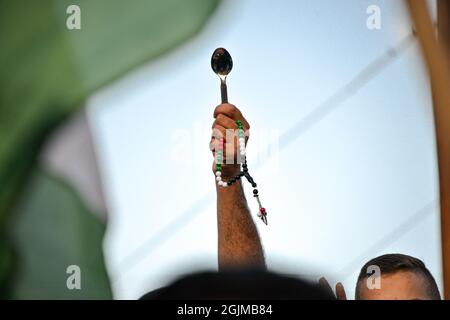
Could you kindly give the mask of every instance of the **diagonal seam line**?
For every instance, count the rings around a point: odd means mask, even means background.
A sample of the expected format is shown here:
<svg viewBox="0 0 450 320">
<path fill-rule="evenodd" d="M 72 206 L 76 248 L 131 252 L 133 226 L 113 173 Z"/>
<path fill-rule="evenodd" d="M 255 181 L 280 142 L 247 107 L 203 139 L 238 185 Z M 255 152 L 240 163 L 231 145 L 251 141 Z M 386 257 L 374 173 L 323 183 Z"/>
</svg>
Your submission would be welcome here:
<svg viewBox="0 0 450 320">
<path fill-rule="evenodd" d="M 419 223 L 425 219 L 437 209 L 438 200 L 435 199 L 420 209 L 412 216 L 398 226 L 393 230 L 387 234 L 377 241 L 366 250 L 342 268 L 337 274 L 340 275 L 344 275 L 343 281 L 351 275 L 353 271 L 361 266 L 361 261 L 364 261 L 371 253 L 378 252 L 385 248 L 390 244 L 395 242 Z"/>
<path fill-rule="evenodd" d="M 293 142 L 300 136 L 333 111 L 351 96 L 355 94 L 371 80 L 375 78 L 378 74 L 388 66 L 414 42 L 415 36 L 411 33 L 405 37 L 394 47 L 386 51 L 362 70 L 351 80 L 316 108 L 304 118 L 299 121 L 280 136 L 279 150 L 282 150 Z M 198 200 L 169 223 L 159 232 L 145 241 L 124 258 L 119 264 L 118 270 L 127 265 L 130 265 L 129 269 L 124 272 L 119 276 L 116 276 L 114 281 L 118 281 L 121 277 L 144 258 L 159 245 L 166 241 L 180 229 L 186 226 L 196 218 L 207 207 L 207 203 L 211 200 L 213 193 L 212 191 Z M 255 165 L 256 169 L 261 166 L 260 162 Z M 268 150 L 273 147 L 269 145 Z"/>
<path fill-rule="evenodd" d="M 405 37 L 394 47 L 386 51 L 380 56 L 362 70 L 345 85 L 317 107 L 304 118 L 299 121 L 280 136 L 280 149 L 282 149 L 291 143 L 308 130 L 315 124 L 333 111 L 350 97 L 357 93 L 362 88 L 371 80 L 379 74 L 408 48 L 414 41 L 415 37 L 412 33 Z"/>
</svg>

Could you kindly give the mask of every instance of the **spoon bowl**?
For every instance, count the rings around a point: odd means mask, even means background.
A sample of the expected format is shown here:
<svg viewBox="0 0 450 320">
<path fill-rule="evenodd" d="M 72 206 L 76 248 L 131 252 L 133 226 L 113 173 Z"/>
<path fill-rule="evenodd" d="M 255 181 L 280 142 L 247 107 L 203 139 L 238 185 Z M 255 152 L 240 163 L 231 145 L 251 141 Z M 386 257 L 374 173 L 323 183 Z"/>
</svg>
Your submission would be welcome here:
<svg viewBox="0 0 450 320">
<path fill-rule="evenodd" d="M 231 71 L 233 66 L 233 62 L 231 56 L 227 50 L 223 48 L 217 48 L 213 53 L 212 57 L 211 58 L 211 66 L 214 72 L 220 77 L 222 81 L 224 81 L 226 77 Z"/>
</svg>

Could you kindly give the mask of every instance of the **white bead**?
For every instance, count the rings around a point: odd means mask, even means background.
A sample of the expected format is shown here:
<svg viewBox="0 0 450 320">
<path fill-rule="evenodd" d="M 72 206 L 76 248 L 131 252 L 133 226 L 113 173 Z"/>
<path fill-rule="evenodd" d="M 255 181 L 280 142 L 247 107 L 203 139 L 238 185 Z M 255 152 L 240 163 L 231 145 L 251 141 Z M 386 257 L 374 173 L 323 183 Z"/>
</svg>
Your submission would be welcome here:
<svg viewBox="0 0 450 320">
<path fill-rule="evenodd" d="M 222 186 L 223 182 L 221 181 L 219 181 L 218 184 L 220 186 Z"/>
<path fill-rule="evenodd" d="M 245 143 L 245 138 L 239 138 L 239 142 L 240 144 Z"/>
<path fill-rule="evenodd" d="M 216 176 L 216 181 L 222 181 L 222 179 L 219 175 L 217 178 Z"/>
<path fill-rule="evenodd" d="M 228 188 L 228 185 L 225 181 L 222 185 L 222 187 L 226 188 L 227 186 Z"/>
<path fill-rule="evenodd" d="M 217 177 L 221 176 L 221 171 L 216 171 L 216 175 Z"/>
<path fill-rule="evenodd" d="M 241 157 L 242 156 L 245 156 L 246 152 L 244 151 L 246 150 L 240 152 Z"/>
<path fill-rule="evenodd" d="M 243 142 L 244 143 L 240 143 L 240 147 L 243 148 L 245 148 L 245 143 Z"/>
</svg>

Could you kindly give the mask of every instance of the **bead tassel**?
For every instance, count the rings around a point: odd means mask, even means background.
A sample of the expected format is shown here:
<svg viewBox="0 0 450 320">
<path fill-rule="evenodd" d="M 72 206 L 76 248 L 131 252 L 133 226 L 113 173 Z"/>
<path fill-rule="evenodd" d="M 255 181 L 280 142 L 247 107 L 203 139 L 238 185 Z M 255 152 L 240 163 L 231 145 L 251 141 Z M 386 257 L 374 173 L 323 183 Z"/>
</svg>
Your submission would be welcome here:
<svg viewBox="0 0 450 320">
<path fill-rule="evenodd" d="M 267 214 L 266 209 L 262 206 L 260 201 L 258 192 L 257 185 L 251 176 L 248 171 L 248 167 L 246 157 L 245 138 L 245 134 L 244 127 L 241 121 L 237 119 L 236 123 L 238 127 L 239 156 L 243 159 L 242 170 L 239 174 L 225 182 L 222 179 L 222 165 L 224 144 L 224 140 L 225 139 L 221 138 L 219 143 L 218 148 L 216 155 L 216 180 L 218 185 L 226 188 L 226 187 L 230 186 L 243 177 L 245 177 L 252 186 L 254 188 L 253 193 L 258 203 L 259 209 L 257 216 L 267 225 Z"/>
</svg>

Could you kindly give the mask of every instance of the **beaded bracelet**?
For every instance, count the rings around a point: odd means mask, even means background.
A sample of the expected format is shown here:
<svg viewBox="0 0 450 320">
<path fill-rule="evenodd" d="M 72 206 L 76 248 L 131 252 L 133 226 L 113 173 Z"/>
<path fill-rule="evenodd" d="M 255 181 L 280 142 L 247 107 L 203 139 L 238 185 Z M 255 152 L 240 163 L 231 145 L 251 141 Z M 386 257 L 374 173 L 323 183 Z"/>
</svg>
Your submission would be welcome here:
<svg viewBox="0 0 450 320">
<path fill-rule="evenodd" d="M 251 176 L 248 171 L 248 167 L 246 157 L 245 140 L 245 136 L 244 127 L 241 121 L 237 119 L 236 123 L 238 127 L 238 141 L 240 149 L 240 154 L 244 161 L 242 165 L 242 170 L 239 174 L 225 182 L 222 179 L 223 149 L 224 151 L 224 140 L 222 137 L 219 141 L 219 144 L 216 151 L 216 180 L 218 185 L 222 187 L 226 188 L 230 186 L 243 177 L 245 177 L 250 184 L 252 185 L 253 189 L 253 195 L 257 201 L 259 208 L 259 212 L 257 216 L 267 225 L 267 214 L 266 210 L 262 205 L 259 196 L 258 192 L 257 185 Z"/>
</svg>

